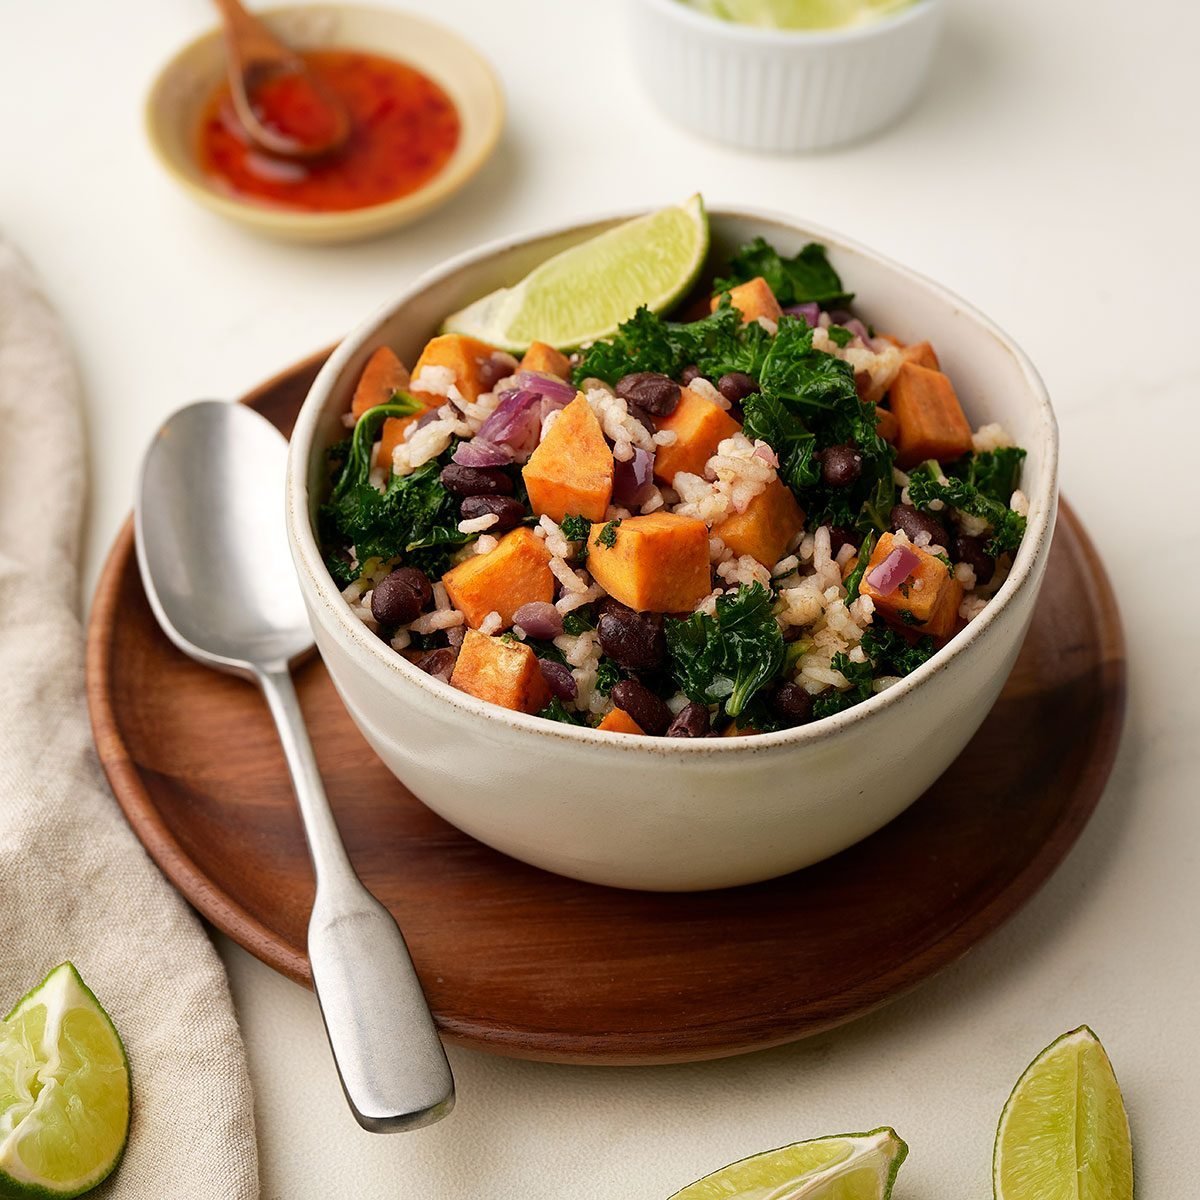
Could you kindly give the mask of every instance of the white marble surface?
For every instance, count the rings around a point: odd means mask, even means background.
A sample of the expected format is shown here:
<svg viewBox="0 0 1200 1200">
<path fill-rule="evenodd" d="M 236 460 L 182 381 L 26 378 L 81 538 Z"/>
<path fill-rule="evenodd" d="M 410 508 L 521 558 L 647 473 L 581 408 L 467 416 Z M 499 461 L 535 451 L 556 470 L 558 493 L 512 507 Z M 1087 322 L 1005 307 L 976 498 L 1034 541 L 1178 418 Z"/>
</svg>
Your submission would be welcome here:
<svg viewBox="0 0 1200 1200">
<path fill-rule="evenodd" d="M 612 0 L 413 2 L 466 31 L 497 62 L 512 103 L 501 152 L 472 189 L 419 227 L 377 243 L 333 251 L 262 243 L 193 208 L 158 171 L 140 134 L 140 103 L 156 64 L 209 19 L 204 3 L 0 2 L 0 222 L 36 261 L 75 335 L 87 387 L 93 479 L 88 581 L 129 504 L 136 460 L 153 427 L 169 409 L 197 396 L 231 396 L 341 333 L 423 267 L 483 239 L 598 209 L 677 199 L 694 191 L 789 210 L 843 230 L 959 289 L 1014 333 L 1046 375 L 1063 425 L 1063 486 L 1092 531 L 1114 579 L 1129 633 L 1131 691 L 1128 727 L 1113 781 L 1090 828 L 1051 884 L 1015 921 L 936 981 L 870 1019 L 805 1044 L 729 1062 L 651 1070 L 564 1069 L 452 1052 L 461 1098 L 454 1118 L 427 1132 L 383 1140 L 358 1131 L 342 1103 L 312 997 L 223 942 L 257 1089 L 264 1195 L 274 1200 L 336 1197 L 653 1200 L 725 1161 L 797 1138 L 893 1122 L 913 1147 L 897 1193 L 900 1200 L 986 1195 L 993 1126 L 1009 1087 L 1030 1056 L 1059 1032 L 1087 1020 L 1108 1043 L 1131 1108 L 1144 1196 L 1192 1195 L 1191 1133 L 1200 1093 L 1193 996 L 1200 977 L 1196 701 L 1190 678 L 1200 646 L 1187 600 L 1200 586 L 1195 511 L 1196 389 L 1192 375 L 1200 181 L 1193 84 L 1200 9 L 1173 2 L 955 0 L 930 90 L 905 122 L 880 140 L 806 160 L 755 158 L 680 136 L 647 108 L 627 66 L 620 9 Z"/>
</svg>

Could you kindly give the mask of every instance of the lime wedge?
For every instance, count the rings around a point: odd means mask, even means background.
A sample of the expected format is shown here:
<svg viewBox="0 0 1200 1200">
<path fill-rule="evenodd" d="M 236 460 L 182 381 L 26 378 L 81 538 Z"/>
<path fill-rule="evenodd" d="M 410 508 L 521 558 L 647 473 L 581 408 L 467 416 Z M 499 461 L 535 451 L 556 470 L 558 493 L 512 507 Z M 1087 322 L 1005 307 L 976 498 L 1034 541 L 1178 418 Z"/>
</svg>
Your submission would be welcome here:
<svg viewBox="0 0 1200 1200">
<path fill-rule="evenodd" d="M 908 1152 L 908 1146 L 888 1127 L 868 1133 L 836 1136 L 798 1143 L 744 1159 L 718 1170 L 678 1192 L 670 1200 L 889 1200 L 897 1173 Z"/>
<path fill-rule="evenodd" d="M 560 349 L 571 349 L 610 335 L 643 304 L 657 313 L 667 308 L 687 291 L 699 272 L 708 250 L 708 224 L 701 197 L 697 194 L 681 205 L 669 207 L 618 225 L 545 261 L 517 285 L 493 292 L 445 319 L 444 332 L 466 334 L 507 350 L 519 351 L 540 340 Z"/>
<path fill-rule="evenodd" d="M 693 0 L 696 6 L 714 15 L 733 22 L 769 28 L 804 30 L 832 29 L 867 23 L 909 6 L 914 0 Z"/>
<path fill-rule="evenodd" d="M 1020 1078 L 1004 1109 L 997 1133 L 993 1169 L 995 1200 L 1132 1200 L 1133 1170 L 1130 1128 L 1117 1080 L 1103 1047 L 1090 1028 L 1083 1027 L 1061 1037 L 1039 1055 Z"/>
<path fill-rule="evenodd" d="M 35 1197 L 73 1197 L 96 1186 L 113 1171 L 125 1146 L 130 1122 L 130 1080 L 124 1048 L 111 1021 L 71 963 L 63 963 L 19 1002 L 0 1026 L 0 1197 L 7 1200 Z"/>
</svg>

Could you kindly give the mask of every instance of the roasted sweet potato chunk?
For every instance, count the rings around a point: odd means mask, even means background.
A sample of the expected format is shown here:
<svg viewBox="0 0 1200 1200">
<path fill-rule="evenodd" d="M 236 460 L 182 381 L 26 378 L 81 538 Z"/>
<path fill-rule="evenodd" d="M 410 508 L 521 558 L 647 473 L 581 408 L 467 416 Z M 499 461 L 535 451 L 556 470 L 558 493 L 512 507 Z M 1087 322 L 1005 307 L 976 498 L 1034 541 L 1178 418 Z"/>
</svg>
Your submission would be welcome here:
<svg viewBox="0 0 1200 1200">
<path fill-rule="evenodd" d="M 940 361 L 930 342 L 924 341 L 907 345 L 902 348 L 905 361 L 936 371 L 940 371 Z"/>
<path fill-rule="evenodd" d="M 876 425 L 879 436 L 893 445 L 899 435 L 899 423 L 894 413 L 887 409 L 876 405 Z"/>
<path fill-rule="evenodd" d="M 601 721 L 596 728 L 615 732 L 644 735 L 645 731 L 622 709 L 614 707 Z"/>
<path fill-rule="evenodd" d="M 536 514 L 549 516 L 558 523 L 568 514 L 578 514 L 592 521 L 602 521 L 611 499 L 614 473 L 614 460 L 599 421 L 584 396 L 580 393 L 558 416 L 524 468 L 523 475 L 532 508 Z"/>
<path fill-rule="evenodd" d="M 534 601 L 552 602 L 554 593 L 554 578 L 549 566 L 550 554 L 545 545 L 528 527 L 521 526 L 504 536 L 494 550 L 486 554 L 469 557 L 446 573 L 442 579 L 454 607 L 463 613 L 469 626 L 475 630 L 492 611 L 499 613 L 505 627 L 511 625 L 513 615 L 523 604 Z"/>
<path fill-rule="evenodd" d="M 708 529 L 702 520 L 670 513 L 659 512 L 624 519 L 619 525 L 592 524 L 587 565 L 596 581 L 617 600 L 636 611 L 661 612 L 691 611 L 710 591 Z"/>
<path fill-rule="evenodd" d="M 484 366 L 495 352 L 495 348 L 477 339 L 457 334 L 446 334 L 431 339 L 426 345 L 413 369 L 413 379 L 418 382 L 423 369 L 428 366 L 448 367 L 453 373 L 455 386 L 465 399 L 472 402 L 491 385 L 490 375 L 484 371 Z"/>
<path fill-rule="evenodd" d="M 762 317 L 778 322 L 782 314 L 782 310 L 771 288 L 765 279 L 759 276 L 729 290 L 732 305 L 742 313 L 744 324 Z M 719 305 L 720 296 L 712 298 L 711 307 L 714 312 Z"/>
<path fill-rule="evenodd" d="M 677 406 L 670 414 L 656 420 L 658 430 L 672 430 L 677 436 L 674 443 L 657 447 L 654 468 L 656 477 L 670 485 L 679 471 L 702 475 L 706 461 L 715 453 L 719 443 L 740 430 L 740 425 L 725 410 L 684 386 Z"/>
<path fill-rule="evenodd" d="M 942 561 L 922 548 L 910 544 L 906 547 L 916 555 L 918 564 L 896 589 L 887 593 L 880 592 L 870 581 L 871 573 L 887 560 L 897 546 L 894 535 L 888 531 L 879 538 L 860 586 L 860 594 L 869 596 L 880 616 L 900 630 L 909 629 L 946 639 L 953 632 L 963 592 L 961 584 Z"/>
<path fill-rule="evenodd" d="M 804 526 L 804 514 L 790 489 L 777 476 L 766 489 L 752 500 L 743 513 L 732 514 L 713 527 L 713 535 L 720 538 L 738 556 L 748 554 L 770 568 L 781 559 L 789 543 Z"/>
<path fill-rule="evenodd" d="M 535 713 L 550 703 L 550 692 L 537 659 L 531 648 L 521 643 L 488 636 L 470 629 L 464 637 L 450 681 L 453 686 L 476 697 L 516 711 Z"/>
<path fill-rule="evenodd" d="M 890 407 L 899 424 L 897 447 L 897 463 L 902 468 L 911 467 L 927 459 L 952 462 L 972 449 L 971 429 L 950 380 L 943 373 L 905 361 L 888 391 Z"/>
<path fill-rule="evenodd" d="M 352 414 L 356 420 L 371 408 L 390 402 L 397 391 L 404 391 L 409 387 L 410 373 L 390 346 L 380 346 L 369 358 L 358 381 L 352 400 Z M 405 423 L 412 418 L 399 419 Z"/>
<path fill-rule="evenodd" d="M 520 361 L 518 369 L 538 372 L 567 380 L 570 375 L 570 363 L 568 357 L 544 342 L 535 341 L 529 347 Z"/>
</svg>

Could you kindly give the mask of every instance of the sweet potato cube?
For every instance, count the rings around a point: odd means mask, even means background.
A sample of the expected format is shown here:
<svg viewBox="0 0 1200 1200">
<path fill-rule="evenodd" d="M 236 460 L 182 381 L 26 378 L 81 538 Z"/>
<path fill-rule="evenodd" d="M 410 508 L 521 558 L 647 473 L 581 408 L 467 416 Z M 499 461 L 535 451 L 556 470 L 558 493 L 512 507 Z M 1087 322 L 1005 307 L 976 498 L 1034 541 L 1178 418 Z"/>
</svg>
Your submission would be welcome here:
<svg viewBox="0 0 1200 1200">
<path fill-rule="evenodd" d="M 927 459 L 946 461 L 957 459 L 972 449 L 971 429 L 950 380 L 943 373 L 906 361 L 901 367 L 889 391 L 890 407 L 899 424 L 897 463 L 902 469 L 914 466 Z"/>
<path fill-rule="evenodd" d="M 644 735 L 645 731 L 622 709 L 614 707 L 601 721 L 596 728 L 614 732 Z"/>
<path fill-rule="evenodd" d="M 876 418 L 877 432 L 884 440 L 894 444 L 899 434 L 899 423 L 894 413 L 889 410 L 876 405 Z"/>
<path fill-rule="evenodd" d="M 397 391 L 407 390 L 410 382 L 409 372 L 400 359 L 390 347 L 381 345 L 369 358 L 358 381 L 352 400 L 352 415 L 357 420 L 369 409 L 390 402 Z M 405 423 L 412 418 L 399 419 Z"/>
<path fill-rule="evenodd" d="M 569 378 L 571 369 L 569 359 L 558 350 L 543 342 L 535 341 L 529 347 L 520 361 L 519 369 L 555 376 L 565 381 Z"/>
<path fill-rule="evenodd" d="M 535 713 L 550 703 L 550 692 L 537 658 L 531 648 L 521 643 L 488 636 L 471 629 L 465 635 L 450 681 L 453 686 L 476 697 L 512 710 Z"/>
<path fill-rule="evenodd" d="M 904 361 L 936 371 L 940 371 L 940 364 L 937 354 L 929 341 L 923 341 L 902 347 Z"/>
<path fill-rule="evenodd" d="M 627 518 L 605 536 L 606 525 L 592 524 L 587 565 L 596 581 L 617 600 L 636 611 L 663 612 L 690 612 L 710 591 L 710 570 L 708 529 L 702 520 L 670 513 L 658 512 Z"/>
<path fill-rule="evenodd" d="M 430 366 L 447 367 L 453 372 L 455 385 L 466 400 L 472 402 L 491 386 L 490 376 L 485 374 L 483 367 L 495 352 L 495 348 L 477 339 L 457 334 L 448 334 L 435 337 L 427 343 L 413 369 L 413 378 L 418 382 L 423 368 Z"/>
<path fill-rule="evenodd" d="M 918 557 L 918 564 L 907 578 L 892 592 L 885 594 L 877 590 L 870 581 L 871 573 L 887 559 L 896 547 L 894 535 L 888 531 L 879 538 L 860 586 L 860 594 L 871 597 L 876 609 L 885 620 L 901 629 L 909 628 L 943 637 L 949 636 L 949 631 L 945 632 L 947 611 L 951 618 L 949 624 L 951 630 L 962 595 L 962 586 L 942 561 L 922 548 L 910 544 L 908 548 Z"/>
<path fill-rule="evenodd" d="M 678 404 L 672 413 L 656 420 L 657 429 L 673 431 L 677 435 L 674 443 L 657 447 L 654 468 L 656 477 L 670 485 L 679 471 L 702 475 L 707 461 L 715 452 L 719 443 L 740 430 L 738 422 L 713 402 L 684 387 Z"/>
<path fill-rule="evenodd" d="M 558 523 L 568 514 L 578 514 L 593 522 L 602 520 L 611 500 L 614 474 L 614 460 L 599 421 L 584 396 L 580 393 L 555 419 L 546 435 L 533 452 L 523 472 L 531 506 L 537 515 L 548 515 Z"/>
<path fill-rule="evenodd" d="M 782 310 L 771 288 L 765 279 L 760 276 L 735 287 L 729 292 L 732 305 L 742 313 L 744 325 L 762 316 L 777 323 L 782 315 Z M 720 302 L 720 295 L 711 301 L 711 310 L 715 312 Z"/>
<path fill-rule="evenodd" d="M 790 489 L 777 476 L 766 489 L 751 501 L 744 512 L 732 514 L 713 527 L 713 535 L 718 537 L 738 556 L 748 554 L 770 568 L 782 558 L 789 543 L 804 526 L 804 514 Z"/>
<path fill-rule="evenodd" d="M 552 602 L 554 594 L 554 577 L 549 567 L 550 554 L 545 545 L 528 527 L 521 526 L 508 533 L 490 553 L 471 556 L 448 571 L 442 578 L 452 604 L 463 613 L 469 626 L 475 630 L 492 611 L 499 613 L 505 627 L 511 625 L 514 612 L 525 603 L 536 601 Z"/>
</svg>

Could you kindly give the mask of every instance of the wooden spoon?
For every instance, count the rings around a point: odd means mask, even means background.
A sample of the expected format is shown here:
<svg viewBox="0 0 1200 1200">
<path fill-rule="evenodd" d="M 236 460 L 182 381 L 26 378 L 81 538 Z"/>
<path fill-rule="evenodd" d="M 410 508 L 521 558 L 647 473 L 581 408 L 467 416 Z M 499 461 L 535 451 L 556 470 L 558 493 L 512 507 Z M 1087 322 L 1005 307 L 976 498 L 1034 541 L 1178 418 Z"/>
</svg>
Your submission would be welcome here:
<svg viewBox="0 0 1200 1200">
<path fill-rule="evenodd" d="M 224 24 L 230 86 L 235 112 L 251 140 L 270 154 L 284 158 L 312 158 L 331 153 L 343 144 L 350 133 L 350 120 L 346 109 L 315 76 L 297 53 L 279 41 L 262 22 L 248 12 L 238 0 L 215 0 Z M 288 103 L 270 104 L 272 98 Z"/>
</svg>

